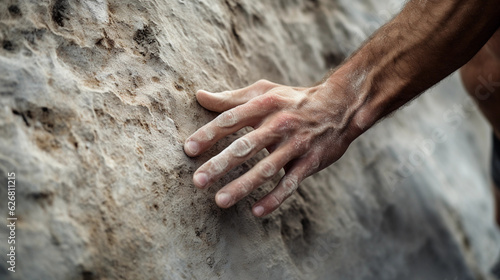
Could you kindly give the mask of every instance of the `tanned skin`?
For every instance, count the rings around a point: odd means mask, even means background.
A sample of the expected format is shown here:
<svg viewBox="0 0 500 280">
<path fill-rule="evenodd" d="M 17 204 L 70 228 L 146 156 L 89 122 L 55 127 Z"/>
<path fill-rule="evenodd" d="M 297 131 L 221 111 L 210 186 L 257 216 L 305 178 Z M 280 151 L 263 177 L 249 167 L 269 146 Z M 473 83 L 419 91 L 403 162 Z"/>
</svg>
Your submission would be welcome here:
<svg viewBox="0 0 500 280">
<path fill-rule="evenodd" d="M 252 206 L 254 216 L 262 217 L 277 209 L 298 187 L 302 180 L 335 162 L 343 155 L 350 143 L 377 122 L 462 66 L 477 54 L 500 26 L 500 2 L 496 0 L 410 0 L 400 14 L 381 28 L 356 52 L 343 63 L 332 75 L 319 85 L 301 88 L 284 86 L 262 80 L 246 88 L 219 93 L 197 92 L 196 96 L 200 104 L 209 110 L 223 113 L 214 120 L 201 128 L 187 139 L 184 147 L 186 154 L 193 157 L 202 154 L 219 140 L 249 125 L 255 129 L 234 142 L 222 152 L 205 163 L 194 174 L 193 180 L 196 187 L 203 189 L 208 187 L 232 169 L 265 148 L 271 153 L 243 175 L 222 188 L 216 195 L 216 203 L 223 208 L 228 208 L 273 177 L 284 167 L 286 173 L 275 188 Z M 474 72 L 465 75 L 473 80 Z M 493 120 L 499 114 L 491 113 Z"/>
</svg>

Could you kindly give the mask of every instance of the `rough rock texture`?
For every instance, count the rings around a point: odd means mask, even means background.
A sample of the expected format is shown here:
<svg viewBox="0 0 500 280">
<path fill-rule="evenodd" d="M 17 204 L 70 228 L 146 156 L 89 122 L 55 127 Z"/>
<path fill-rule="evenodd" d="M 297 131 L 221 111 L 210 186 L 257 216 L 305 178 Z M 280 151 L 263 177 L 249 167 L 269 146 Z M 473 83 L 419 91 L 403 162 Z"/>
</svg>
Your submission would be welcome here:
<svg viewBox="0 0 500 280">
<path fill-rule="evenodd" d="M 7 217 L 6 173 L 17 172 L 17 273 L 7 272 L 7 228 L 0 227 L 0 279 L 480 279 L 484 279 L 499 250 L 486 167 L 488 145 L 487 128 L 461 88 L 457 77 L 452 77 L 357 140 L 338 163 L 306 180 L 278 212 L 262 220 L 250 214 L 249 206 L 273 186 L 269 184 L 226 211 L 215 206 L 214 191 L 255 164 L 257 158 L 239 167 L 209 191 L 196 191 L 191 182 L 192 172 L 210 156 L 215 154 L 238 135 L 232 136 L 199 159 L 190 159 L 183 154 L 182 143 L 187 136 L 216 115 L 199 107 L 193 95 L 198 88 L 216 91 L 245 86 L 261 78 L 289 85 L 308 85 L 320 79 L 330 67 L 336 66 L 401 4 L 384 1 L 306 0 L 255 1 L 247 0 L 182 0 L 174 1 L 146 0 L 1 0 L 0 5 L 0 195 L 0 218 Z"/>
</svg>

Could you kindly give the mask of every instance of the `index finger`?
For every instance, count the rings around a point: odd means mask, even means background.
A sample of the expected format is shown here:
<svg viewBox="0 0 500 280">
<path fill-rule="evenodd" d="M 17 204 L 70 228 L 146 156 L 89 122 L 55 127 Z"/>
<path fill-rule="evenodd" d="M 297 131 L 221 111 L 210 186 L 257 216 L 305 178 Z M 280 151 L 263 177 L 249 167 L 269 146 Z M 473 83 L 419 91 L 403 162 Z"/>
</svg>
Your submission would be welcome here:
<svg viewBox="0 0 500 280">
<path fill-rule="evenodd" d="M 248 86 L 244 88 L 216 93 L 210 93 L 204 90 L 200 90 L 196 93 L 196 97 L 199 103 L 204 107 L 209 110 L 217 112 L 222 112 L 231 109 L 235 107 L 246 103 L 254 98 L 264 94 L 270 90 L 280 85 L 273 83 L 266 80 L 259 80 L 253 84 Z"/>
<path fill-rule="evenodd" d="M 224 112 L 212 121 L 199 129 L 196 132 L 186 139 L 184 149 L 188 156 L 196 156 L 202 153 L 214 145 L 219 140 L 226 136 L 235 132 L 246 126 L 255 126 L 276 106 L 276 102 L 269 102 L 268 98 L 263 96 L 263 98 L 256 98 L 244 104 Z"/>
</svg>

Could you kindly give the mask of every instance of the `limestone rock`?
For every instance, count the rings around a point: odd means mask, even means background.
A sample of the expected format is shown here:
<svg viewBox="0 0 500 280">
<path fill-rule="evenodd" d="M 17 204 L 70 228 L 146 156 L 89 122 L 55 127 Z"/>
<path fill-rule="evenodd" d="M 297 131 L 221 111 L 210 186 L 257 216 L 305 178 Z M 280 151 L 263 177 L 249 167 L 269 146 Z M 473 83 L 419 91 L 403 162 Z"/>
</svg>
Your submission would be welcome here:
<svg viewBox="0 0 500 280">
<path fill-rule="evenodd" d="M 221 210 L 214 204 L 214 192 L 257 162 L 257 157 L 234 170 L 209 191 L 196 190 L 190 176 L 197 167 L 239 136 L 228 137 L 203 157 L 191 160 L 182 151 L 183 139 L 216 116 L 198 105 L 193 95 L 197 89 L 218 91 L 242 87 L 262 78 L 289 85 L 311 85 L 358 47 L 366 37 L 400 7 L 402 3 L 377 0 L 361 1 L 294 0 L 264 1 L 236 0 L 121 1 L 101 0 L 1 0 L 0 5 L 0 175 L 0 218 L 7 219 L 7 172 L 16 172 L 16 273 L 7 272 L 8 228 L 0 228 L 0 279 L 484 279 L 498 252 L 498 235 L 493 224 L 492 203 L 488 187 L 486 126 L 454 76 L 355 141 L 339 162 L 306 180 L 280 210 L 265 219 L 252 217 L 249 206 L 277 183 L 270 183 L 230 209 Z"/>
</svg>

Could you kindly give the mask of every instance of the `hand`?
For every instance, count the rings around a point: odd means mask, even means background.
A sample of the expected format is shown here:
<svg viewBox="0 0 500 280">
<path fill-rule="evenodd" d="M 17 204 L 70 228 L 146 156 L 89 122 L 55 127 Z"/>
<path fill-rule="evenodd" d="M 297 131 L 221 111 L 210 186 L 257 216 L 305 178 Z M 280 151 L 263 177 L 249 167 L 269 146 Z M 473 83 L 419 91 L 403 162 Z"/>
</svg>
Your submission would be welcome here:
<svg viewBox="0 0 500 280">
<path fill-rule="evenodd" d="M 352 117 L 349 113 L 349 105 L 354 99 L 346 94 L 344 90 L 335 91 L 336 86 L 324 84 L 308 88 L 299 88 L 283 86 L 262 80 L 242 89 L 217 93 L 211 93 L 199 90 L 196 96 L 201 105 L 211 111 L 222 112 L 218 117 L 198 130 L 186 140 L 184 147 L 187 156 L 198 156 L 224 137 L 237 131 L 244 127 L 251 126 L 254 130 L 238 139 L 223 151 L 205 163 L 194 173 L 193 180 L 196 187 L 205 189 L 233 168 L 247 160 L 266 147 L 270 153 L 250 170 L 218 191 L 215 202 L 222 208 L 230 207 L 277 174 L 281 168 L 285 168 L 285 174 L 277 186 L 253 206 L 254 216 L 264 216 L 278 208 L 298 187 L 300 182 L 310 175 L 326 167 L 341 157 L 349 145 L 359 133 L 349 127 Z"/>
</svg>

